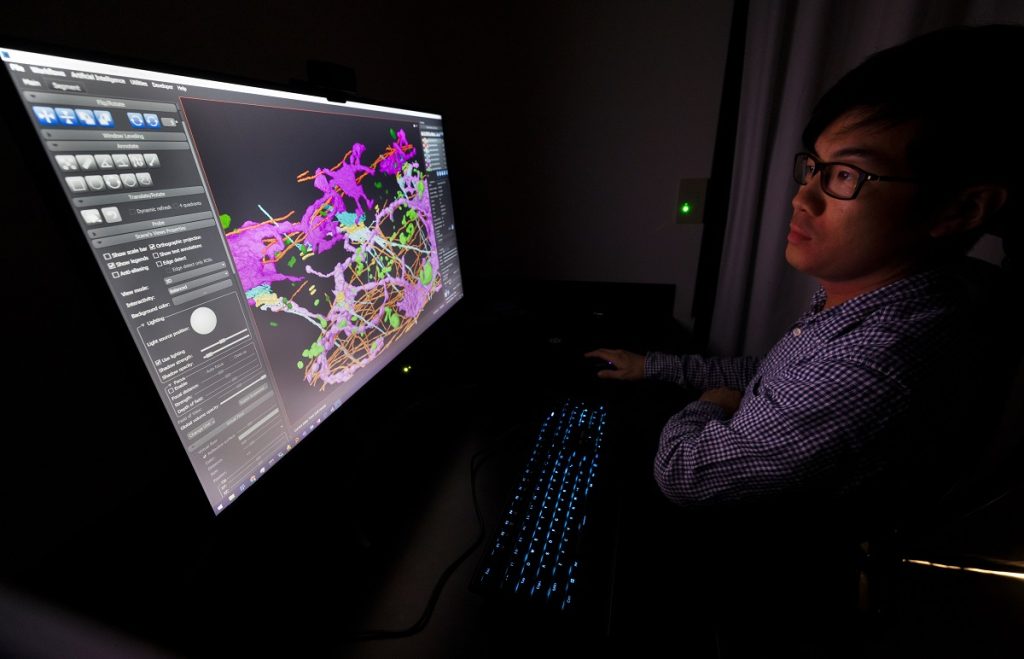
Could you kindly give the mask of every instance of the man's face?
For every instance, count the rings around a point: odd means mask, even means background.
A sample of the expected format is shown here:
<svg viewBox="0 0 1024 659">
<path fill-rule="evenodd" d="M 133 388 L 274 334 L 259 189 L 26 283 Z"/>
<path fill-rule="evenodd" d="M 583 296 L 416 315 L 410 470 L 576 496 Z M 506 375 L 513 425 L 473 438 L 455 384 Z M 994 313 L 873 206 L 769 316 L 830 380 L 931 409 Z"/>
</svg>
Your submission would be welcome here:
<svg viewBox="0 0 1024 659">
<path fill-rule="evenodd" d="M 824 282 L 853 284 L 859 282 L 884 281 L 906 271 L 914 263 L 929 240 L 927 229 L 918 217 L 915 202 L 918 185 L 902 182 L 866 181 L 855 200 L 834 199 L 822 192 L 820 172 L 798 189 L 792 201 L 793 211 L 785 258 L 795 268 Z M 860 114 L 851 111 L 834 121 L 815 141 L 814 155 L 822 162 L 842 162 L 857 166 L 870 173 L 886 176 L 911 177 L 906 156 L 908 143 L 912 136 L 912 127 L 908 125 L 892 127 L 853 127 Z"/>
</svg>

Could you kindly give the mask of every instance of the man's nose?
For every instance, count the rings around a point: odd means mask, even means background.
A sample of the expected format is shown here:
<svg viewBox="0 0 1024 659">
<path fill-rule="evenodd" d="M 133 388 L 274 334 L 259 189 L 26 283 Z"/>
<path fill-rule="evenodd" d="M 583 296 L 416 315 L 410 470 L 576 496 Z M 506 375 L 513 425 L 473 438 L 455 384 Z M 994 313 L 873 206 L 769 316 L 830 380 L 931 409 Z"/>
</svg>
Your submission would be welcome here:
<svg viewBox="0 0 1024 659">
<path fill-rule="evenodd" d="M 824 212 L 825 206 L 825 195 L 821 188 L 820 175 L 809 177 L 804 185 L 799 186 L 792 200 L 792 205 L 795 210 L 800 210 L 814 216 L 819 215 Z"/>
</svg>

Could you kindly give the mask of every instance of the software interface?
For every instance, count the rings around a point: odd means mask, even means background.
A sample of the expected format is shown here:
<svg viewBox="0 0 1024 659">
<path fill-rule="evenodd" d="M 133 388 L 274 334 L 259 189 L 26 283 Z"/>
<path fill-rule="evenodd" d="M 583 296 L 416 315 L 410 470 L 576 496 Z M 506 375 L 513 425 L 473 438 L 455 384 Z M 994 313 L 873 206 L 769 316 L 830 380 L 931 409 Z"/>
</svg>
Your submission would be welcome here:
<svg viewBox="0 0 1024 659">
<path fill-rule="evenodd" d="M 356 103 L 338 104 L 314 97 L 0 48 L 0 54 L 83 233 L 106 280 L 215 513 L 224 509 L 463 295 L 440 115 Z"/>
</svg>

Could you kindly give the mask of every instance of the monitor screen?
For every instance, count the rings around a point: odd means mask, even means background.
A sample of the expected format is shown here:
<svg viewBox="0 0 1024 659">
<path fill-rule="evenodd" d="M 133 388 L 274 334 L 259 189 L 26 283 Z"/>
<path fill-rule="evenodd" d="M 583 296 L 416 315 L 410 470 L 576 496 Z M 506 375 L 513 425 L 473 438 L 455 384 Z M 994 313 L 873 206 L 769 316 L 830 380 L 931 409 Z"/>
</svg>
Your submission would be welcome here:
<svg viewBox="0 0 1024 659">
<path fill-rule="evenodd" d="M 214 512 L 221 512 L 463 296 L 441 115 L 353 102 L 337 103 L 319 97 L 6 48 L 0 43 L 0 57 L 69 205 L 68 222 L 78 223 Z"/>
</svg>

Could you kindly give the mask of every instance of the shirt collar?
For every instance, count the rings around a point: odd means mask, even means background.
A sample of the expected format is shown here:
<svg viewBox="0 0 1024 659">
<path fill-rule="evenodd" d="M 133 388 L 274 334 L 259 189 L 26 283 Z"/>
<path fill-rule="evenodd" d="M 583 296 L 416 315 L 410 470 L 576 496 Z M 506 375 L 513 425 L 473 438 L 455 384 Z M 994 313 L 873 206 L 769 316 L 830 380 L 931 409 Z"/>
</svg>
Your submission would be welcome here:
<svg viewBox="0 0 1024 659">
<path fill-rule="evenodd" d="M 860 295 L 829 309 L 823 309 L 826 299 L 826 292 L 820 285 L 813 295 L 809 308 L 801 317 L 797 324 L 820 324 L 823 331 L 830 333 L 829 329 L 838 329 L 852 320 L 862 318 L 879 308 L 907 301 L 924 304 L 942 293 L 945 288 L 946 271 L 942 268 L 932 268 L 912 274 L 869 292 Z"/>
</svg>

